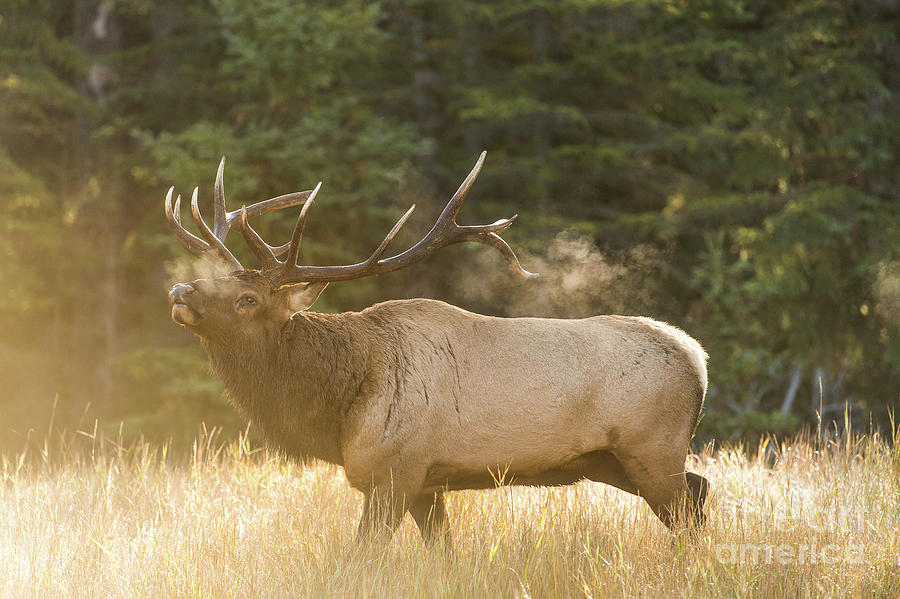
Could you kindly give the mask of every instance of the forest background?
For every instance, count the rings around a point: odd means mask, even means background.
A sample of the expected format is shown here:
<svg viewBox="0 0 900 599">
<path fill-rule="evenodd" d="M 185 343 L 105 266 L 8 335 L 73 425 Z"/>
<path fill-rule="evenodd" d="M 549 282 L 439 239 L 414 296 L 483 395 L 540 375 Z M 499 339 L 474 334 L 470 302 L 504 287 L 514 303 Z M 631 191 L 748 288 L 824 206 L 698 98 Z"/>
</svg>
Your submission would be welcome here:
<svg viewBox="0 0 900 599">
<path fill-rule="evenodd" d="M 345 264 L 365 257 L 412 202 L 419 207 L 392 248 L 399 252 L 423 235 L 484 148 L 488 161 L 459 218 L 464 225 L 520 214 L 506 236 L 526 268 L 543 273 L 539 280 L 521 282 L 484 246 L 449 248 L 404 272 L 331 286 L 315 308 L 325 311 L 355 310 L 385 299 L 426 296 L 488 314 L 577 317 L 610 312 L 648 315 L 679 325 L 702 342 L 710 354 L 710 389 L 697 440 L 750 438 L 828 425 L 887 428 L 900 391 L 900 6 L 898 0 L 716 0 L 342 1 L 233 0 L 0 0 L 0 448 L 17 449 L 49 426 L 88 430 L 98 426 L 181 445 L 193 439 L 201 422 L 235 433 L 243 424 L 227 404 L 196 339 L 170 321 L 166 289 L 194 268 L 163 219 L 163 197 L 171 184 L 184 195 L 197 185 L 206 212 L 219 159 L 227 154 L 225 181 L 229 208 L 325 183 L 303 239 L 305 264 Z M 288 238 L 297 211 L 260 218 L 258 231 L 279 244 Z M 241 259 L 253 260 L 233 233 L 229 243 Z"/>
</svg>

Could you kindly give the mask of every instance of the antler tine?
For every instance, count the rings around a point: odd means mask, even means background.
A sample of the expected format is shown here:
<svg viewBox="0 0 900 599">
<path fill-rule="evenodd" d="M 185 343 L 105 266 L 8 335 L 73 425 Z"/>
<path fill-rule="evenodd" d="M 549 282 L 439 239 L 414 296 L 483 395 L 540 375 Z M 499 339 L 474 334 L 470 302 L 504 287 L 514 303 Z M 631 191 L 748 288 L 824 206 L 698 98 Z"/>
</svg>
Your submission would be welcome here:
<svg viewBox="0 0 900 599">
<path fill-rule="evenodd" d="M 471 241 L 480 243 L 491 246 L 498 250 L 507 261 L 516 273 L 527 279 L 532 279 L 541 276 L 537 273 L 533 273 L 523 268 L 511 247 L 495 232 L 487 232 L 486 234 L 478 233 L 474 236 L 470 238 L 463 239 L 460 241 Z M 504 229 L 509 227 L 515 217 L 511 217 L 506 223 Z"/>
<path fill-rule="evenodd" d="M 499 235 L 513 224 L 518 215 L 517 214 L 507 219 L 502 219 L 486 225 L 468 225 L 460 226 L 453 222 L 447 233 L 447 241 L 443 245 L 468 241 L 485 244 L 497 249 L 510 265 L 516 273 L 525 278 L 535 278 L 540 275 L 526 270 L 521 265 L 517 257 L 511 248 Z"/>
<path fill-rule="evenodd" d="M 500 233 L 506 230 L 511 226 L 518 216 L 517 214 L 507 219 L 500 219 L 491 224 L 483 225 L 457 225 L 460 230 L 466 232 Z"/>
<path fill-rule="evenodd" d="M 208 243 L 190 233 L 181 225 L 180 214 L 180 210 L 181 196 L 179 195 L 175 201 L 173 210 L 172 197 L 174 191 L 174 187 L 169 188 L 165 201 L 165 215 L 168 224 L 183 247 L 191 253 L 199 257 L 205 256 L 210 247 Z"/>
<path fill-rule="evenodd" d="M 307 191 L 295 192 L 272 198 L 265 200 L 246 206 L 248 218 L 253 218 L 257 216 L 302 204 L 308 199 L 312 192 L 308 190 Z M 239 220 L 241 211 L 239 209 L 233 211 L 227 212 L 226 219 L 229 228 L 232 227 L 235 220 Z M 285 244 L 284 246 L 280 246 L 282 253 L 287 250 L 289 244 Z"/>
<path fill-rule="evenodd" d="M 260 215 L 305 203 L 308 199 L 312 192 L 308 190 L 283 195 L 256 203 L 246 207 L 247 215 L 248 219 Z M 267 245 L 276 257 L 283 255 L 290 248 L 290 241 L 280 246 Z M 236 219 L 240 219 L 240 209 L 227 213 L 227 221 L 229 229 L 232 225 L 232 222 Z"/>
<path fill-rule="evenodd" d="M 198 203 L 198 188 L 195 187 L 192 195 L 191 206 L 192 216 L 201 234 L 209 245 L 214 249 L 222 261 L 236 270 L 243 270 L 242 265 L 226 247 L 218 237 L 216 237 L 206 224 L 201 215 Z"/>
<path fill-rule="evenodd" d="M 414 203 L 401 218 L 397 222 L 381 243 L 365 262 L 364 264 L 375 264 L 381 257 L 386 249 L 403 226 L 415 209 L 416 205 Z"/>
<path fill-rule="evenodd" d="M 239 212 L 241 232 L 245 240 L 250 248 L 260 261 L 263 269 L 269 269 L 277 267 L 281 264 L 277 259 L 272 247 L 267 244 L 249 224 L 247 217 L 247 208 L 243 206 Z"/>
<path fill-rule="evenodd" d="M 261 201 L 234 211 L 228 211 L 225 202 L 224 179 L 224 168 L 226 159 L 223 155 L 218 168 L 214 190 L 214 212 L 213 233 L 222 242 L 233 225 L 234 221 L 241 218 L 241 212 L 245 209 L 249 218 L 301 204 L 307 201 L 312 192 L 306 191 L 291 193 Z M 283 254 L 289 247 L 289 243 L 278 247 L 268 246 L 277 256 Z"/>
<path fill-rule="evenodd" d="M 288 270 L 295 266 L 299 256 L 301 239 L 307 216 L 309 210 L 313 204 L 322 184 L 321 180 L 312 191 L 303 206 L 293 231 L 291 240 L 288 245 L 288 254 L 285 259 L 285 269 Z M 274 253 L 277 248 L 267 247 Z"/>
<path fill-rule="evenodd" d="M 224 182 L 224 177 L 225 156 L 223 156 L 218 167 L 214 188 L 214 216 L 213 231 L 215 236 L 222 242 L 230 229 L 230 224 L 227 220 L 227 212 L 225 203 Z"/>
<path fill-rule="evenodd" d="M 444 222 L 449 221 L 455 224 L 456 217 L 469 190 L 480 173 L 486 157 L 486 151 L 482 151 L 475 165 L 450 200 L 438 219 L 435 227 Z"/>
</svg>

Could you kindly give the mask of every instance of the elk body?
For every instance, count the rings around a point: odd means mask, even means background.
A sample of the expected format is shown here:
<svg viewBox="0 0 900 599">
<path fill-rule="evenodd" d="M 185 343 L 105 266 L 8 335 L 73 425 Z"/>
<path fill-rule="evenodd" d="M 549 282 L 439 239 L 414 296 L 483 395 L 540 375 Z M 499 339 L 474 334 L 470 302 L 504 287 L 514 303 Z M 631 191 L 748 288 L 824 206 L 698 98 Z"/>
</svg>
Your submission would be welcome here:
<svg viewBox="0 0 900 599">
<path fill-rule="evenodd" d="M 385 250 L 413 209 L 407 212 L 367 261 L 345 266 L 300 266 L 296 265 L 305 218 L 318 189 L 265 201 L 232 213 L 225 210 L 221 164 L 216 182 L 214 227 L 211 231 L 200 216 L 195 189 L 191 208 L 202 239 L 184 230 L 179 219 L 180 198 L 172 206 L 172 189 L 166 200 L 166 217 L 182 244 L 195 254 L 216 259 L 235 271 L 228 276 L 175 285 L 170 294 L 173 319 L 198 335 L 232 402 L 261 428 L 268 442 L 292 456 L 317 458 L 342 466 L 351 485 L 366 496 L 359 532 L 362 538 L 377 530 L 392 531 L 410 511 L 427 542 L 448 534 L 444 491 L 490 488 L 498 484 L 563 485 L 586 479 L 607 483 L 644 498 L 663 522 L 670 526 L 702 520 L 707 480 L 684 469 L 691 434 L 696 426 L 707 386 L 706 354 L 697 342 L 677 328 L 647 318 L 600 316 L 579 320 L 492 317 L 475 314 L 436 300 L 387 301 L 358 312 L 329 315 L 306 311 L 329 282 L 388 272 L 414 263 L 442 246 L 468 240 L 497 248 L 520 275 L 531 277 L 498 234 L 511 225 L 512 218 L 481 226 L 458 226 L 454 219 L 484 160 L 484 153 L 430 231 L 420 242 L 401 254 L 382 259 Z M 304 202 L 291 242 L 278 248 L 269 245 L 250 227 L 247 217 Z M 234 221 L 263 266 L 261 270 L 244 269 L 222 243 Z"/>
</svg>

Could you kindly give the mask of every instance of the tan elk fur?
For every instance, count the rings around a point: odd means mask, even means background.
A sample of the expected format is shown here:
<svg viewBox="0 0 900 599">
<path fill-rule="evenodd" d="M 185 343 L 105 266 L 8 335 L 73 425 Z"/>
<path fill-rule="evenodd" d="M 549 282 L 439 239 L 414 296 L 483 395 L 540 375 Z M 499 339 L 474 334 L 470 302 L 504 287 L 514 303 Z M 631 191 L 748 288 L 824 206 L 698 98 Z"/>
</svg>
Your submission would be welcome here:
<svg viewBox="0 0 900 599">
<path fill-rule="evenodd" d="M 218 314 L 249 289 L 258 294 L 262 307 L 280 305 L 278 291 L 265 298 L 267 284 L 249 272 L 237 278 L 195 281 L 186 304 L 175 304 L 172 316 L 197 331 L 209 353 L 215 373 L 223 379 L 229 397 L 259 426 L 272 444 L 297 457 L 314 457 L 344 466 L 349 483 L 373 499 L 371 518 L 392 529 L 409 509 L 426 532 L 428 515 L 443 509 L 443 490 L 492 487 L 501 480 L 508 484 L 569 484 L 585 478 L 608 483 L 643 497 L 667 524 L 677 503 L 699 500 L 685 478 L 684 461 L 706 390 L 706 355 L 698 343 L 679 329 L 644 317 L 602 316 L 579 320 L 492 317 L 475 314 L 436 300 L 387 301 L 357 313 L 331 315 L 280 308 L 259 315 L 261 323 L 217 322 Z M 195 323 L 179 313 L 186 309 L 205 316 Z M 440 532 L 446 535 L 446 524 L 441 516 Z"/>
<path fill-rule="evenodd" d="M 394 489 L 415 495 L 455 488 L 477 478 L 490 483 L 490 473 L 502 473 L 510 481 L 539 479 L 551 472 L 563 472 L 574 459 L 597 450 L 609 451 L 620 461 L 638 486 L 647 474 L 673 478 L 670 488 L 680 485 L 688 444 L 697 420 L 706 387 L 705 354 L 697 342 L 676 328 L 645 318 L 602 316 L 581 320 L 522 318 L 510 319 L 481 316 L 438 301 L 415 300 L 382 303 L 357 314 L 340 317 L 358 320 L 360 334 L 370 348 L 365 394 L 344 421 L 340 448 L 350 484 L 360 489 L 393 481 Z"/>
</svg>

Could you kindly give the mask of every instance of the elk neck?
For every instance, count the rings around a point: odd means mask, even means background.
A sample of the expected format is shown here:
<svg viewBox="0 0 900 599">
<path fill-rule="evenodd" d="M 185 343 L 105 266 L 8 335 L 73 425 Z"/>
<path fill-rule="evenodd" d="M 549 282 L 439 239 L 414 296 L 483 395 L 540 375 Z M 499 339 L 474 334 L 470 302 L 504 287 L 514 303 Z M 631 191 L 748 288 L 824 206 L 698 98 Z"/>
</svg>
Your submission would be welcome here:
<svg viewBox="0 0 900 599">
<path fill-rule="evenodd" d="M 365 378 L 368 348 L 363 340 L 368 337 L 357 330 L 362 326 L 352 314 L 333 315 L 304 312 L 299 312 L 276 333 L 262 343 L 255 344 L 241 343 L 228 344 L 204 341 L 213 371 L 223 382 L 226 394 L 233 403 L 262 430 L 267 442 L 295 457 L 303 459 L 312 457 L 342 465 L 340 442 L 342 423 Z"/>
</svg>

